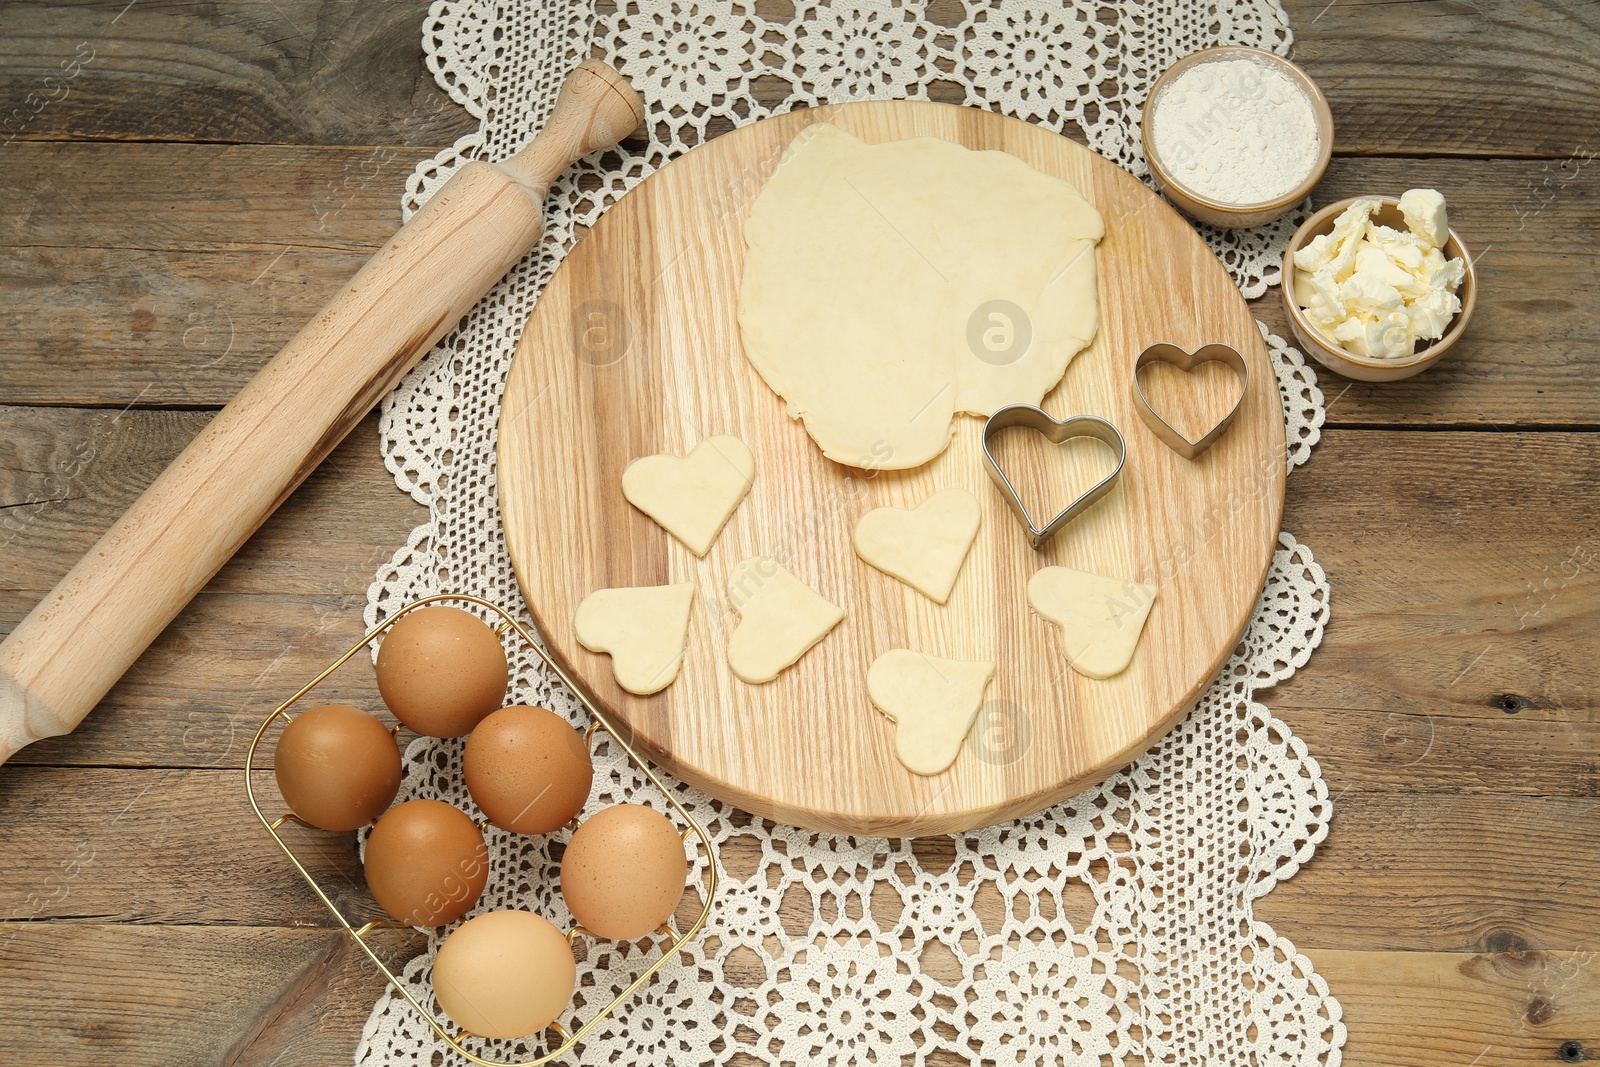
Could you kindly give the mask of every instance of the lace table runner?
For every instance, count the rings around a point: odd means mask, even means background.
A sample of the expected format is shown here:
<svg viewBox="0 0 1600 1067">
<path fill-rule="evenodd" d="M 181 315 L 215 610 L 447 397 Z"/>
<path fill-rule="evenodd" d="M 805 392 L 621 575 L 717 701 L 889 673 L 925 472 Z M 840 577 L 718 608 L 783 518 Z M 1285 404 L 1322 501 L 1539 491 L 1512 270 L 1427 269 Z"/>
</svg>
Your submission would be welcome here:
<svg viewBox="0 0 1600 1067">
<path fill-rule="evenodd" d="M 911 841 L 829 836 L 758 821 L 677 783 L 673 788 L 725 850 L 724 880 L 708 929 L 579 1047 L 583 1063 L 629 1066 L 926 1064 L 955 1056 L 975 1064 L 1338 1064 L 1345 1035 L 1338 1004 L 1304 955 L 1252 914 L 1252 902 L 1299 869 L 1325 835 L 1332 807 L 1316 761 L 1255 696 L 1293 673 L 1321 640 L 1330 591 L 1308 548 L 1284 533 L 1247 635 L 1198 708 L 1157 747 L 1103 784 L 1033 817 L 913 849 Z M 1276 0 L 1095 4 L 1085 0 L 836 4 L 767 0 L 754 4 L 638 1 L 600 8 L 581 0 L 526 4 L 436 0 L 422 29 L 427 62 L 440 84 L 482 124 L 415 172 L 404 200 L 408 217 L 465 159 L 509 156 L 541 125 L 565 71 L 592 51 L 615 63 L 645 95 L 653 117 L 648 146 L 580 162 L 550 194 L 545 238 L 384 402 L 381 447 L 398 484 L 431 512 L 372 583 L 366 617 L 372 625 L 411 599 L 441 591 L 472 592 L 527 615 L 507 557 L 495 494 L 495 428 L 506 372 L 529 308 L 578 233 L 629 187 L 718 128 L 809 105 L 852 99 L 952 97 L 1074 134 L 1139 176 L 1146 177 L 1136 118 L 1149 83 L 1175 58 L 1214 43 L 1247 43 L 1284 53 L 1292 37 Z M 548 841 L 490 830 L 494 872 L 477 912 L 524 906 L 567 925 Z M 460 1063 L 401 999 L 386 991 L 367 1020 L 356 1063 L 426 1067 Z M 1305 462 L 1323 423 L 1323 397 L 1299 353 L 1264 330 L 1284 401 L 1291 467 Z M 1280 252 L 1301 213 L 1254 232 L 1203 231 L 1248 297 L 1275 283 Z M 400 799 L 438 797 L 472 810 L 459 770 L 461 741 L 416 740 L 408 747 Z M 586 1019 L 644 967 L 638 946 L 587 945 L 571 1018 Z M 581 706 L 529 656 L 513 659 L 513 697 L 585 721 Z M 592 806 L 649 797 L 650 784 L 602 740 Z M 436 934 L 428 952 L 407 964 L 402 978 L 425 1005 Z M 527 1059 L 542 1049 L 527 1042 L 482 1042 L 486 1055 Z"/>
</svg>

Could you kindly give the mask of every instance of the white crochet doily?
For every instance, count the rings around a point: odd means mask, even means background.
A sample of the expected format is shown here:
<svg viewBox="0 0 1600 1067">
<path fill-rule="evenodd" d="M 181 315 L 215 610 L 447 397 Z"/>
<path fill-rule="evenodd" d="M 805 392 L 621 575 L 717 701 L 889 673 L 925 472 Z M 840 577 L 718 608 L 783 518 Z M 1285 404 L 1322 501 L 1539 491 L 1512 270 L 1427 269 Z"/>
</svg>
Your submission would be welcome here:
<svg viewBox="0 0 1600 1067">
<path fill-rule="evenodd" d="M 827 836 L 755 820 L 679 784 L 672 788 L 721 845 L 729 861 L 707 931 L 584 1041 L 576 1059 L 619 1067 L 700 1067 L 745 1062 L 797 1065 L 989 1064 L 1338 1064 L 1345 1035 L 1338 1004 L 1304 955 L 1252 915 L 1252 902 L 1307 861 L 1326 833 L 1332 807 L 1315 759 L 1255 695 L 1293 673 L 1319 642 L 1328 614 L 1329 589 L 1309 550 L 1284 533 L 1247 637 L 1194 712 L 1155 749 L 1100 786 L 1031 818 L 930 843 Z M 564 1 L 533 6 L 436 0 L 423 27 L 427 63 L 441 83 L 482 125 L 415 172 L 404 201 L 407 216 L 467 158 L 505 158 L 539 128 L 565 71 L 593 50 L 620 67 L 643 93 L 655 119 L 642 154 L 619 149 L 578 164 L 549 194 L 546 238 L 383 403 L 382 450 L 398 484 L 431 511 L 370 587 L 369 625 L 411 600 L 440 591 L 475 593 L 527 616 L 501 534 L 495 491 L 495 428 L 506 371 L 529 308 L 577 234 L 638 180 L 718 128 L 802 106 L 864 97 L 925 98 L 934 83 L 957 86 L 968 103 L 1077 133 L 1103 154 L 1143 176 L 1136 117 L 1147 86 L 1169 61 L 1208 44 L 1239 42 L 1286 51 L 1291 34 L 1274 0 L 1160 4 L 1016 3 L 817 5 L 798 0 L 786 19 L 733 3 L 630 2 L 616 9 Z M 523 906 L 568 925 L 548 840 L 490 831 L 494 873 L 476 912 Z M 400 998 L 386 992 L 368 1018 L 356 1063 L 432 1067 L 460 1063 Z M 1324 398 L 1299 353 L 1263 328 L 1283 395 L 1291 466 L 1303 463 L 1320 435 Z M 401 797 L 440 797 L 476 814 L 459 775 L 461 741 L 418 740 L 408 747 Z M 586 1019 L 647 964 L 638 946 L 589 945 L 582 952 L 578 995 L 567 1021 Z M 1293 222 L 1258 232 L 1207 235 L 1248 296 L 1277 281 L 1274 263 Z M 659 804 L 646 780 L 601 736 L 591 808 L 632 798 Z M 585 721 L 581 707 L 526 654 L 513 658 L 513 697 Z M 403 980 L 425 1005 L 436 931 L 427 952 L 405 966 Z M 536 1045 L 483 1042 L 484 1051 L 500 1059 L 529 1058 Z"/>
</svg>

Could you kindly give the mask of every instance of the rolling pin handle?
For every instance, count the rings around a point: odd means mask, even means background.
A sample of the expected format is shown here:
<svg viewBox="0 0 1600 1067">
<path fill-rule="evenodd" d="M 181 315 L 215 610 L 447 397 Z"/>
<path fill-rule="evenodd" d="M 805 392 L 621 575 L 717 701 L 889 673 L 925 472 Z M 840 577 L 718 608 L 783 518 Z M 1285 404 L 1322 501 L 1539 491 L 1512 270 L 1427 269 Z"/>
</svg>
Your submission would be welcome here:
<svg viewBox="0 0 1600 1067">
<path fill-rule="evenodd" d="M 646 114 L 641 97 L 613 67 L 592 58 L 577 66 L 564 82 L 550 116 L 538 138 L 496 167 L 519 184 L 536 205 L 541 205 L 550 185 L 575 161 L 592 152 L 612 146 L 639 128 Z"/>
</svg>

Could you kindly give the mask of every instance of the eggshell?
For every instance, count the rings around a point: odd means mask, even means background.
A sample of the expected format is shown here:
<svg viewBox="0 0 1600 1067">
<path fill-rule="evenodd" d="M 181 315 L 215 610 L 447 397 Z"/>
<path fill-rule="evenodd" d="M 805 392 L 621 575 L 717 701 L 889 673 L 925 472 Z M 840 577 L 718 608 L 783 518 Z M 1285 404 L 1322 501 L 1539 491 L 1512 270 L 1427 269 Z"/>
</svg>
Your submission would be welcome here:
<svg viewBox="0 0 1600 1067">
<path fill-rule="evenodd" d="M 417 927 L 435 927 L 452 922 L 470 910 L 484 890 L 488 874 L 488 851 L 483 835 L 472 819 L 452 805 L 429 799 L 416 799 L 393 808 L 376 823 L 367 842 L 365 860 L 367 883 L 376 901 L 394 918 Z"/>
<path fill-rule="evenodd" d="M 381 814 L 393 800 L 401 779 L 401 756 L 390 729 L 368 713 L 347 705 L 322 705 L 298 713 L 284 729 L 275 748 L 274 773 L 282 796 L 296 816 L 321 829 L 342 831 L 360 828 Z"/>
<path fill-rule="evenodd" d="M 407 613 L 385 633 L 376 662 L 377 683 L 384 702 L 401 722 L 418 733 L 439 737 L 455 737 L 469 733 L 480 720 L 501 705 L 510 669 L 495 631 L 470 613 L 450 606 L 432 606 Z"/>
<path fill-rule="evenodd" d="M 545 918 L 527 911 L 509 910 L 476 915 L 448 936 L 438 950 L 433 967 L 433 988 L 441 1008 L 452 1020 L 473 1034 L 490 1038 L 516 1039 L 540 1032 L 564 1012 L 575 990 L 575 962 L 567 938 Z"/>
<path fill-rule="evenodd" d="M 493 712 L 475 727 L 464 749 L 464 775 L 469 792 L 491 823 L 522 835 L 548 833 L 571 821 L 583 808 L 591 790 L 593 771 L 590 754 L 582 736 L 559 716 L 541 707 L 512 706 Z"/>
<path fill-rule="evenodd" d="M 675 910 L 683 894 L 688 864 L 683 843 L 673 824 L 653 808 L 625 803 L 600 810 L 580 825 L 568 844 L 561 865 L 560 888 L 572 914 L 584 928 L 601 937 L 622 940 L 640 938 L 658 929 Z"/>
</svg>

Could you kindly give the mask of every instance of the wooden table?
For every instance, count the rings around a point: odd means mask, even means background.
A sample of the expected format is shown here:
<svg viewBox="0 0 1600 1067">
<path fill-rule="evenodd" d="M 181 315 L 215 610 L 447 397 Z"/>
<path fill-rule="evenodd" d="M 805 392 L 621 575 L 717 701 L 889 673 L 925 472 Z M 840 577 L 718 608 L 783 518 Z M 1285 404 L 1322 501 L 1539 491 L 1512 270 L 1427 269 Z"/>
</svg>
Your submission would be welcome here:
<svg viewBox="0 0 1600 1067">
<path fill-rule="evenodd" d="M 1431 184 L 1448 195 L 1454 224 L 1478 253 L 1483 295 L 1470 336 L 1438 370 L 1406 383 L 1371 387 L 1324 375 L 1330 420 L 1311 463 L 1292 477 L 1285 526 L 1309 542 L 1333 583 L 1333 620 L 1321 650 L 1268 701 L 1312 749 L 1337 800 L 1332 832 L 1309 866 L 1255 907 L 1314 960 L 1345 1008 L 1348 1064 L 1491 1066 L 1600 1057 L 1600 375 L 1600 7 L 1580 0 L 1290 1 L 1298 59 L 1329 93 L 1339 131 L 1336 157 L 1316 201 Z M 425 0 L 371 3 L 128 4 L 13 4 L 0 10 L 0 275 L 0 629 L 10 629 L 194 433 L 398 224 L 398 191 L 413 165 L 471 128 L 422 67 L 417 41 Z M 140 1065 L 347 1063 L 380 985 L 255 824 L 239 788 L 243 749 L 259 716 L 356 637 L 371 575 L 425 515 L 384 471 L 370 417 L 176 621 L 76 735 L 28 747 L 0 771 L 0 940 L 0 1062 Z M 362 880 L 349 836 L 329 839 L 318 868 L 357 911 Z M 420 936 L 393 933 L 382 943 L 395 962 L 422 949 Z M 1286 334 L 1275 291 L 1257 313 Z M 949 848 L 938 839 L 918 843 L 931 863 Z"/>
</svg>

